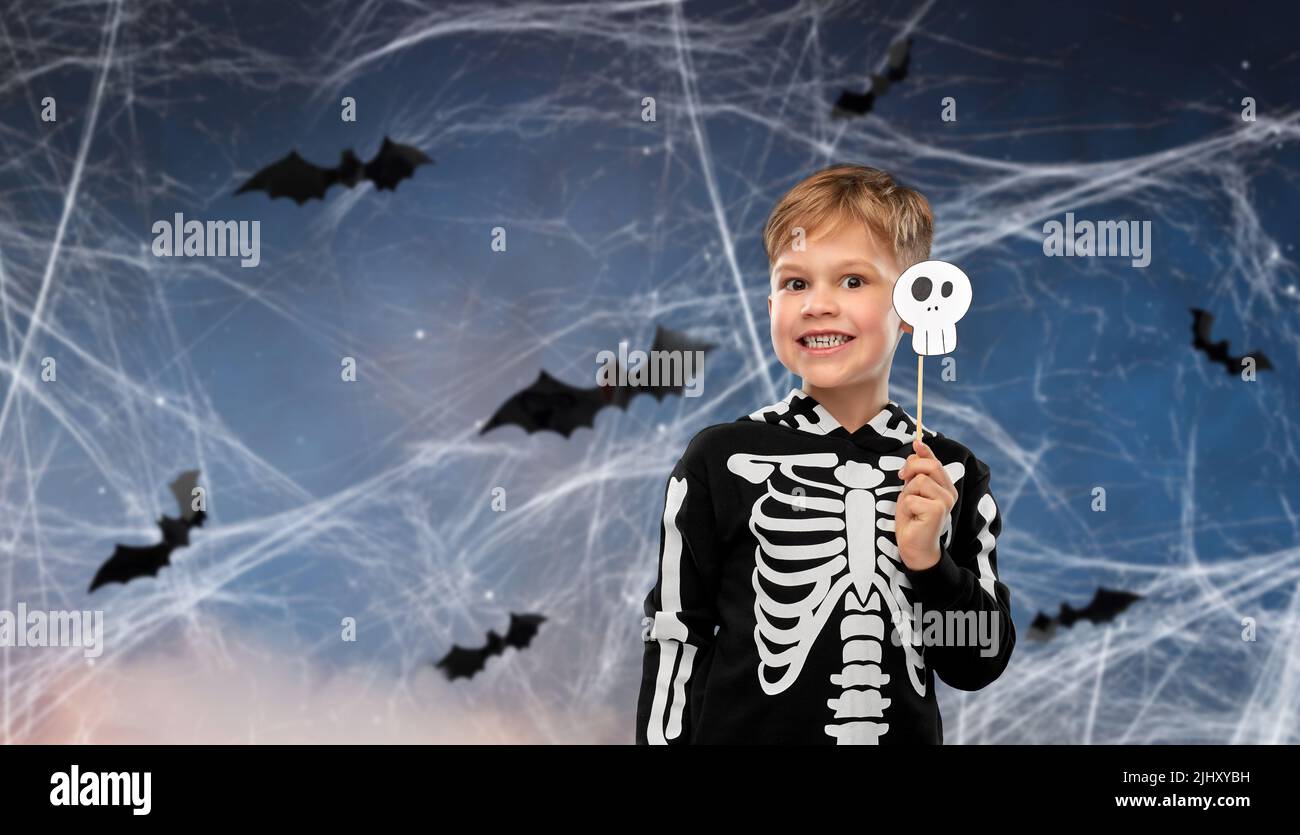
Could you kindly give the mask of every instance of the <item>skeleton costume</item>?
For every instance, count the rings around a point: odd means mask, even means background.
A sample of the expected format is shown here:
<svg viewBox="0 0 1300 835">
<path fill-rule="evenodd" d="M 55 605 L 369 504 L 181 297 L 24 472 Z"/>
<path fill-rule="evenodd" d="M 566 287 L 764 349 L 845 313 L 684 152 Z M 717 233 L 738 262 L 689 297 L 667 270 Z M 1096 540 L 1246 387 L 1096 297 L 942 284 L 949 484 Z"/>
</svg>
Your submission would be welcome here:
<svg viewBox="0 0 1300 835">
<path fill-rule="evenodd" d="M 960 494 L 940 534 L 940 562 L 918 572 L 903 565 L 895 541 L 895 504 L 903 484 L 897 473 L 911 453 L 916 422 L 893 400 L 855 433 L 849 433 L 811 396 L 796 388 L 781 401 L 732 422 L 706 427 L 694 437 L 667 479 L 657 581 L 645 600 L 643 676 L 637 705 L 637 744 L 942 744 L 942 723 L 934 692 L 934 675 L 960 690 L 978 690 L 999 678 L 1016 643 L 1008 587 L 998 578 L 995 547 L 1002 521 L 989 488 L 989 469 L 961 444 L 925 428 L 925 439 Z M 966 640 L 927 641 L 922 628 L 942 614 L 944 622 L 983 620 L 992 646 L 983 646 L 972 626 Z"/>
</svg>

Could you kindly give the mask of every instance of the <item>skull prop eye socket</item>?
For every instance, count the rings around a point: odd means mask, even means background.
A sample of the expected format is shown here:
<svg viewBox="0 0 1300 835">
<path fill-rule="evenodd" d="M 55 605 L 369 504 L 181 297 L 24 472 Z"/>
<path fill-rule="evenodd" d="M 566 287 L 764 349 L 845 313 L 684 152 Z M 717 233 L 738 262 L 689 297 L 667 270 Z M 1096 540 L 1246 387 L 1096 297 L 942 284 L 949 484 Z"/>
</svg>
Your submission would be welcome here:
<svg viewBox="0 0 1300 835">
<path fill-rule="evenodd" d="M 953 291 L 953 283 L 950 281 L 945 281 L 942 286 L 941 291 L 942 298 L 946 298 L 950 297 Z"/>
<path fill-rule="evenodd" d="M 923 301 L 929 298 L 932 291 L 932 283 L 929 277 L 923 276 L 919 276 L 913 282 L 911 286 L 911 294 L 916 301 Z"/>
</svg>

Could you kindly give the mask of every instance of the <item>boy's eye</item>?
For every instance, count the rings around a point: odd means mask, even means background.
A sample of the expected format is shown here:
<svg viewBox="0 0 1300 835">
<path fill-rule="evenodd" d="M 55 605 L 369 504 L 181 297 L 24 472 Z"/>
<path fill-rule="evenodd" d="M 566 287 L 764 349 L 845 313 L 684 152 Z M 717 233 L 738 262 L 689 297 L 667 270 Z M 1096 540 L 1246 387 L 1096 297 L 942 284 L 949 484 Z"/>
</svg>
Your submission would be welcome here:
<svg viewBox="0 0 1300 835">
<path fill-rule="evenodd" d="M 801 278 L 793 277 L 785 280 L 781 285 L 785 288 L 795 290 L 803 289 L 802 285 L 800 287 L 793 286 L 794 281 L 806 286 L 807 282 Z M 863 286 L 866 281 L 862 276 L 856 275 L 846 275 L 841 282 L 852 280 L 857 282 L 857 284 L 849 286 L 853 287 Z"/>
</svg>

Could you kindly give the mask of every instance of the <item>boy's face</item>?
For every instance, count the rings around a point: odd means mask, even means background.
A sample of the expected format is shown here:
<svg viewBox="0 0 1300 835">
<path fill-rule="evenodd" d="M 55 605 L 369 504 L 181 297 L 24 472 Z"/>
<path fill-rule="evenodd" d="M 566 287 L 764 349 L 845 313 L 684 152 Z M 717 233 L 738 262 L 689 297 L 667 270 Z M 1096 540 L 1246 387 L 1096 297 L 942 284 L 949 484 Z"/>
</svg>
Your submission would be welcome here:
<svg viewBox="0 0 1300 835">
<path fill-rule="evenodd" d="M 795 252 L 787 244 L 773 264 L 770 279 L 769 311 L 773 346 L 782 364 L 808 385 L 819 388 L 873 383 L 888 374 L 900 335 L 912 329 L 900 320 L 892 304 L 893 285 L 900 272 L 890 248 L 879 244 L 862 223 L 842 222 L 836 229 L 818 230 L 816 236 L 807 238 L 805 251 Z M 808 334 L 821 332 L 840 334 L 849 339 L 841 344 L 828 347 L 811 347 L 801 340 Z"/>
</svg>

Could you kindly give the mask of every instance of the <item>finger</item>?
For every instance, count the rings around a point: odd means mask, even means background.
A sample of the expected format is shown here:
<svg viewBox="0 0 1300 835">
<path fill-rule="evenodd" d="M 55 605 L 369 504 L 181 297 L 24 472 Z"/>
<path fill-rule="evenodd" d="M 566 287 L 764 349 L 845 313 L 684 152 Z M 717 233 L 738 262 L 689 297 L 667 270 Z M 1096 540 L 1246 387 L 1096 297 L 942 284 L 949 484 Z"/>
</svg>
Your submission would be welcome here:
<svg viewBox="0 0 1300 835">
<path fill-rule="evenodd" d="M 923 473 L 918 473 L 909 480 L 910 494 L 933 499 L 937 498 L 936 491 L 934 482 Z"/>
<path fill-rule="evenodd" d="M 910 456 L 899 472 L 900 479 L 906 481 L 916 474 L 923 473 L 929 475 L 932 479 L 952 492 L 955 502 L 958 493 L 947 470 L 941 461 L 936 458 L 924 458 L 916 456 Z"/>
<path fill-rule="evenodd" d="M 907 458 L 903 466 L 899 471 L 900 478 L 906 479 L 918 472 L 925 472 L 931 470 L 934 463 L 932 459 L 926 459 L 918 455 L 912 455 Z"/>
<path fill-rule="evenodd" d="M 954 492 L 932 479 L 928 474 L 919 473 L 909 482 L 909 486 L 914 486 L 914 493 L 937 501 L 950 510 L 955 503 L 957 498 Z"/>
<path fill-rule="evenodd" d="M 918 517 L 927 518 L 946 512 L 942 504 L 936 501 L 917 494 L 911 494 L 899 500 L 899 507 L 909 519 Z"/>
<path fill-rule="evenodd" d="M 923 468 L 925 459 L 918 455 L 914 454 L 906 459 L 904 464 L 899 470 L 899 478 L 905 481 L 920 468 Z"/>
<path fill-rule="evenodd" d="M 939 465 L 938 461 L 932 461 L 934 466 L 928 467 L 924 472 L 918 471 L 916 475 L 923 475 L 949 496 L 954 506 L 960 496 L 945 468 Z"/>
<path fill-rule="evenodd" d="M 951 486 L 951 482 L 944 468 L 943 462 L 939 461 L 931 448 L 922 441 L 914 440 L 913 447 L 917 449 L 920 461 L 926 462 L 926 472 L 934 471 L 936 480 L 942 483 L 946 483 Z"/>
<path fill-rule="evenodd" d="M 930 476 L 933 480 L 949 489 L 953 489 L 955 499 L 956 491 L 951 479 L 943 465 L 938 459 L 915 456 L 910 456 L 899 471 L 900 479 L 906 481 L 916 474 L 924 473 Z"/>
</svg>

